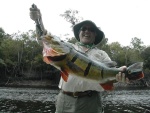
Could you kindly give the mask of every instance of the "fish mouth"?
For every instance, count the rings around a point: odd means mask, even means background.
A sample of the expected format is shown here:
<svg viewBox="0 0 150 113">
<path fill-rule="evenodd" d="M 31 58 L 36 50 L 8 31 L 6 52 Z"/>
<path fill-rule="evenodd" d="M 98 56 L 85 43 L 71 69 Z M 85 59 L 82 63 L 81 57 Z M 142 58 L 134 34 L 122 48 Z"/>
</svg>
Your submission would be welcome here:
<svg viewBox="0 0 150 113">
<path fill-rule="evenodd" d="M 60 61 L 66 58 L 66 54 L 61 52 L 58 52 L 51 48 L 47 49 L 44 49 L 43 52 L 44 56 L 45 56 L 49 59 L 47 60 L 54 61 Z"/>
<path fill-rule="evenodd" d="M 42 44 L 44 45 L 43 52 L 43 58 L 44 62 L 48 63 L 46 64 L 51 64 L 51 62 L 60 61 L 64 60 L 66 58 L 67 54 L 67 52 L 61 50 L 64 50 L 62 49 L 63 47 L 62 48 L 57 46 L 53 46 L 51 47 L 47 45 L 44 43 Z"/>
<path fill-rule="evenodd" d="M 61 61 L 66 58 L 66 55 L 63 55 L 59 56 L 52 56 L 54 57 L 50 56 L 47 56 L 48 60 L 51 61 Z"/>
<path fill-rule="evenodd" d="M 52 48 L 44 48 L 43 51 L 44 56 L 49 56 L 53 57 L 65 55 L 67 53 L 61 52 L 59 52 Z"/>
</svg>

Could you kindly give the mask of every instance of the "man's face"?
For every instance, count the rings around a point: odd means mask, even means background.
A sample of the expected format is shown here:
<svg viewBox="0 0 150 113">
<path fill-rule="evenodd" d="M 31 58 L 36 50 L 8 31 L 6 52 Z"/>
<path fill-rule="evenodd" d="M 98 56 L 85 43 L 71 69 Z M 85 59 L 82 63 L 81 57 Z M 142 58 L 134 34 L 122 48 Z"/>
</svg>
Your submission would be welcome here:
<svg viewBox="0 0 150 113">
<path fill-rule="evenodd" d="M 96 33 L 94 28 L 90 25 L 86 24 L 88 25 L 84 25 L 82 26 L 80 32 L 79 30 L 79 34 L 80 42 L 81 42 L 85 44 L 93 44 L 95 40 Z"/>
</svg>

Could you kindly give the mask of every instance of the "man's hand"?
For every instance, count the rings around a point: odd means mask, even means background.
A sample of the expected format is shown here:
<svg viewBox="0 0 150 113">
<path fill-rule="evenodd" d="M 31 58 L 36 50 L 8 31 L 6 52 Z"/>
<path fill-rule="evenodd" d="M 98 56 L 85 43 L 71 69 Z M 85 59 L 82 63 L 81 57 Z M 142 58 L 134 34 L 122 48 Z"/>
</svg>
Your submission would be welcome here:
<svg viewBox="0 0 150 113">
<path fill-rule="evenodd" d="M 129 83 L 129 79 L 125 77 L 125 73 L 120 72 L 116 75 L 116 79 L 118 82 Z M 125 66 L 123 66 L 119 68 L 123 71 L 126 70 L 127 67 Z"/>
<path fill-rule="evenodd" d="M 38 19 L 41 19 L 41 15 L 42 16 L 40 11 L 37 7 L 37 6 L 33 4 L 31 8 L 30 9 L 30 18 L 35 21 Z"/>
<path fill-rule="evenodd" d="M 34 3 L 30 9 L 30 18 L 35 21 L 36 25 L 36 32 L 38 39 L 39 41 L 39 39 L 42 35 L 46 35 L 47 34 L 47 30 L 45 29 L 42 19 L 41 15 L 42 16 L 40 11 Z"/>
</svg>

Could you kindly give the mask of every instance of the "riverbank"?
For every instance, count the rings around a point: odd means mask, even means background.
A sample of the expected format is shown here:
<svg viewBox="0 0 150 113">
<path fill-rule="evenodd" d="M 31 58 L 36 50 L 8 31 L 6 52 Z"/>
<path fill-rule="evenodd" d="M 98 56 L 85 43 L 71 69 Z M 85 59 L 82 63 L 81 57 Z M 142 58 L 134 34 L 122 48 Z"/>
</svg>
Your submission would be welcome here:
<svg viewBox="0 0 150 113">
<path fill-rule="evenodd" d="M 54 89 L 58 89 L 58 84 L 54 83 L 52 82 L 54 81 L 48 80 L 25 80 L 21 81 L 17 81 L 9 82 L 2 83 L 1 82 L 0 87 L 11 87 L 26 88 L 45 88 Z"/>
<path fill-rule="evenodd" d="M 15 80 L 11 80 L 3 81 L 0 82 L 0 87 L 8 87 L 23 88 L 42 88 L 46 89 L 44 88 L 51 89 L 59 89 L 58 87 L 58 83 L 54 82 L 56 81 L 46 79 L 38 80 L 30 80 L 32 79 L 28 80 L 19 79 L 17 80 L 16 78 Z M 133 90 L 146 89 L 150 89 L 150 87 L 148 86 L 140 85 L 142 86 L 137 85 L 125 84 L 121 83 L 123 84 L 119 83 L 115 83 L 114 86 L 114 90 Z"/>
<path fill-rule="evenodd" d="M 25 81 L 17 82 L 19 81 L 14 82 L 6 83 L 8 84 L 4 83 L 6 84 L 1 84 L 0 87 L 5 87 L 20 88 L 37 88 L 48 89 L 53 89 L 53 90 L 57 89 L 55 90 L 59 89 L 58 86 L 58 84 L 54 84 L 53 81 L 47 80 L 41 80 L 43 81 L 35 80 L 23 80 Z M 150 87 L 140 86 L 118 86 L 114 85 L 114 90 L 140 90 L 144 89 L 142 90 L 150 89 Z"/>
</svg>

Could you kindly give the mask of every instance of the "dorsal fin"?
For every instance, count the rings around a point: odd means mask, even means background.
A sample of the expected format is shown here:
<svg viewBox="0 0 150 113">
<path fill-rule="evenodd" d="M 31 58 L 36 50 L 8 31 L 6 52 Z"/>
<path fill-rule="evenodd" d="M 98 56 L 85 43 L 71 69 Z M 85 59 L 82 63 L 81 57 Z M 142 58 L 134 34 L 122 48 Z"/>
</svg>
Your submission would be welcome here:
<svg viewBox="0 0 150 113">
<path fill-rule="evenodd" d="M 127 71 L 130 71 L 130 73 L 141 71 L 143 70 L 143 62 L 138 62 L 133 64 L 127 68 Z"/>
</svg>

